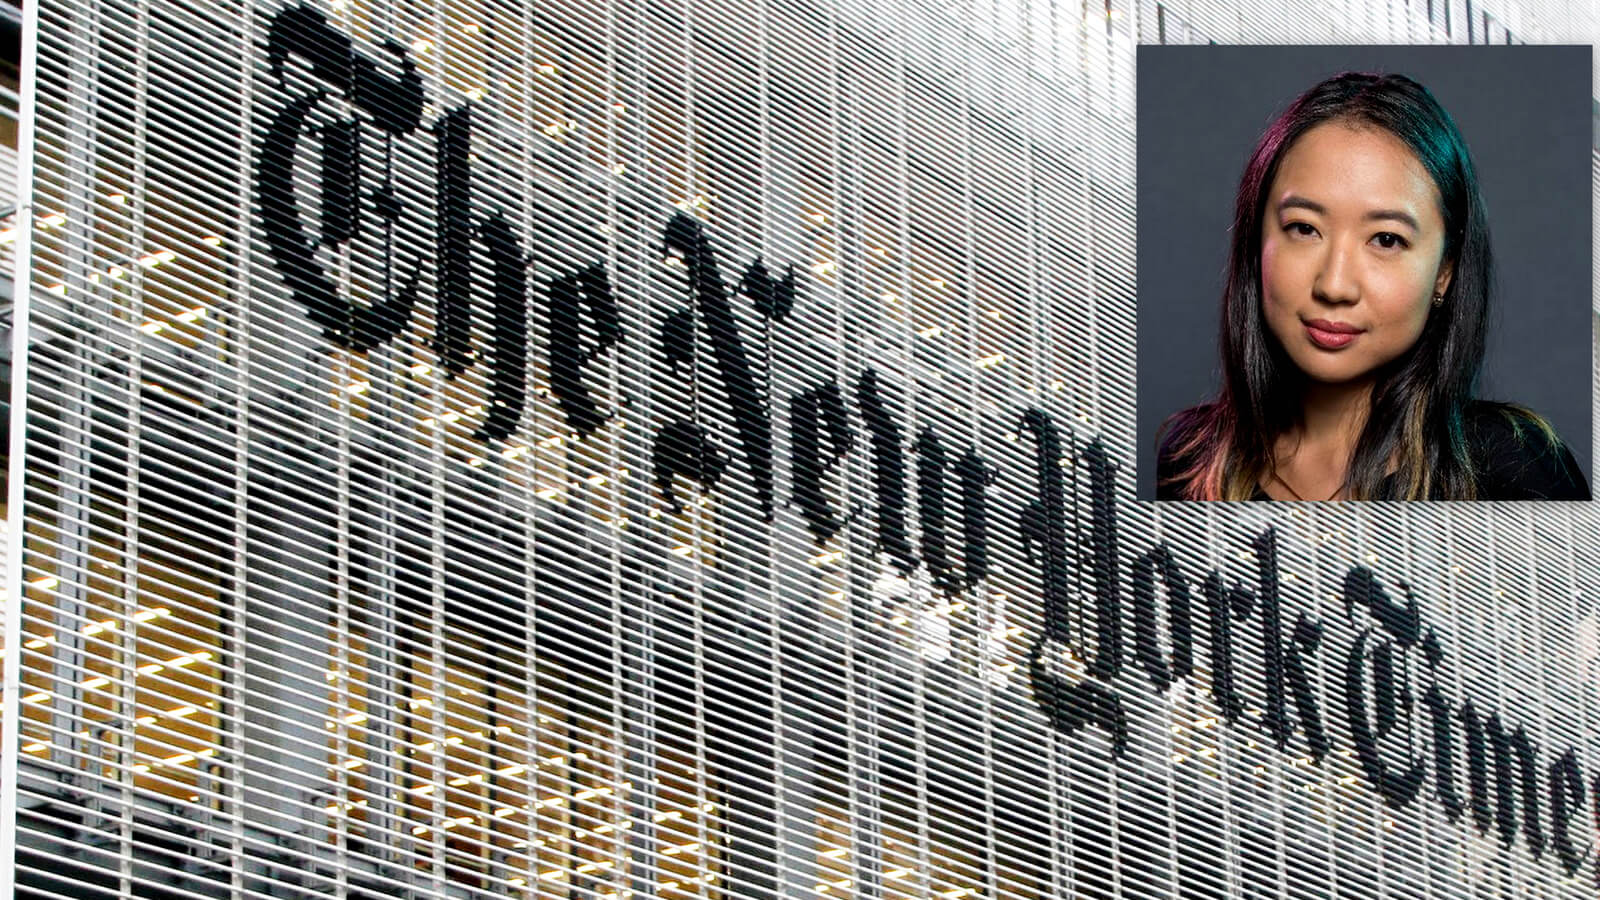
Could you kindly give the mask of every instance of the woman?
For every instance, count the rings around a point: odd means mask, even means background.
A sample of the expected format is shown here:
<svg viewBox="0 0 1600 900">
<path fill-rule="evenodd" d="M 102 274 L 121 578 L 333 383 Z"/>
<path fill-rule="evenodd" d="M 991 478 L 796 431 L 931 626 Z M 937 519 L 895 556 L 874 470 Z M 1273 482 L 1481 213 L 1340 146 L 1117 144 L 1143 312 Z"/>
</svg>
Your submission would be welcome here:
<svg viewBox="0 0 1600 900">
<path fill-rule="evenodd" d="M 1473 387 L 1482 360 L 1492 267 L 1485 210 L 1468 151 L 1453 122 L 1428 90 L 1405 76 L 1346 73 L 1321 82 L 1296 100 L 1264 133 L 1243 175 L 1237 196 L 1229 271 L 1222 312 L 1223 389 L 1214 401 L 1177 413 L 1163 426 L 1157 474 L 1159 499 L 1589 499 L 1588 487 L 1570 452 L 1542 419 L 1523 408 L 1474 400 Z"/>
</svg>

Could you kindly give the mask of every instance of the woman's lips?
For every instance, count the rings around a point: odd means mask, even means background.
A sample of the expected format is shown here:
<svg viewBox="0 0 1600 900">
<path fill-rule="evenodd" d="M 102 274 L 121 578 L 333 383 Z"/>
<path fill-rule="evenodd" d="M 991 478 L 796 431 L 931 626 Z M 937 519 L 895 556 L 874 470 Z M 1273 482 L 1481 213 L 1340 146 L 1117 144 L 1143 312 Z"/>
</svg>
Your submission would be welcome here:
<svg viewBox="0 0 1600 900">
<path fill-rule="evenodd" d="M 1352 343 L 1363 330 L 1344 323 L 1336 323 L 1318 319 L 1304 322 L 1309 339 L 1315 344 L 1323 349 L 1332 350 L 1340 349 Z"/>
</svg>

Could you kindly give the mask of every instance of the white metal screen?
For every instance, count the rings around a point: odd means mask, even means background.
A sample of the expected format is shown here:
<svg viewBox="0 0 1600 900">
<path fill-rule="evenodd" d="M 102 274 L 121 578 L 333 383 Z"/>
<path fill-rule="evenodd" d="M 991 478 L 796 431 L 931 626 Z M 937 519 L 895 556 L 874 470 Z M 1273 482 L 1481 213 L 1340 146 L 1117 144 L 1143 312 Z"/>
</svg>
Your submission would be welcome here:
<svg viewBox="0 0 1600 900">
<path fill-rule="evenodd" d="M 1133 47 L 1142 40 L 1465 40 L 1431 5 L 828 3 L 735 0 L 500 3 L 47 0 L 29 40 L 28 303 L 20 306 L 14 543 L 4 792 L 20 897 L 1410 898 L 1595 896 L 1597 518 L 1588 505 L 1171 508 L 1133 502 Z M 1534 39 L 1593 27 L 1534 5 L 1496 11 L 1496 21 Z"/>
</svg>

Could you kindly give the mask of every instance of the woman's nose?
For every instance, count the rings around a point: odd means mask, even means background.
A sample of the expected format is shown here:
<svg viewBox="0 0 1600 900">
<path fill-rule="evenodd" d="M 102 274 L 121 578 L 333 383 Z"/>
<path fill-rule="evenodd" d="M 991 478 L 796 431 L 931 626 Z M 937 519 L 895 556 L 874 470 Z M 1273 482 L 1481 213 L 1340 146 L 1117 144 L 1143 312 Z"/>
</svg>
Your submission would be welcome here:
<svg viewBox="0 0 1600 900">
<path fill-rule="evenodd" d="M 1313 285 L 1313 293 L 1317 298 L 1329 303 L 1353 303 L 1359 300 L 1361 295 L 1358 249 L 1348 246 L 1349 241 L 1336 241 L 1329 242 Z"/>
</svg>

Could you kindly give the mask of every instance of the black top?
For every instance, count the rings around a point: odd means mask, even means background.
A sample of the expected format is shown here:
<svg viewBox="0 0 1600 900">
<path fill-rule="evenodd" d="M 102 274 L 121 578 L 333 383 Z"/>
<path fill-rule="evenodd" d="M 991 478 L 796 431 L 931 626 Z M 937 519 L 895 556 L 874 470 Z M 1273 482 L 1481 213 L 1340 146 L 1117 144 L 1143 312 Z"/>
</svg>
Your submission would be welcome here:
<svg viewBox="0 0 1600 900">
<path fill-rule="evenodd" d="M 1469 406 L 1466 416 L 1466 430 L 1469 452 L 1478 482 L 1478 497 L 1485 500 L 1591 500 L 1589 487 L 1569 448 L 1559 438 L 1549 439 L 1539 425 L 1511 407 L 1478 400 Z M 1180 467 L 1172 452 L 1182 426 L 1175 426 L 1162 442 L 1157 462 L 1157 500 L 1181 500 L 1179 486 L 1174 480 Z M 1271 500 L 1259 484 L 1251 500 Z M 1385 478 L 1384 487 L 1391 487 L 1394 475 Z"/>
</svg>

